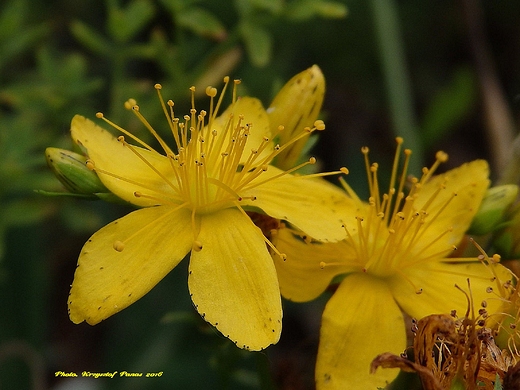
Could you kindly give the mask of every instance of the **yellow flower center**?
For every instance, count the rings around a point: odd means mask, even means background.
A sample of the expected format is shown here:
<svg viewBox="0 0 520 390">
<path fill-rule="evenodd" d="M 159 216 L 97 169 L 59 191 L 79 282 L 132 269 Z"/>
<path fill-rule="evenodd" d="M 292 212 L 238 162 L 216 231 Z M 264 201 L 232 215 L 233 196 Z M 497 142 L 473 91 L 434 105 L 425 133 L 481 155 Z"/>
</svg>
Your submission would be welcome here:
<svg viewBox="0 0 520 390">
<path fill-rule="evenodd" d="M 95 114 L 123 134 L 117 139 L 140 160 L 150 168 L 150 175 L 158 175 L 163 183 L 156 188 L 148 187 L 138 180 L 126 178 L 96 166 L 95 161 L 87 160 L 87 166 L 92 170 L 136 185 L 137 190 L 132 194 L 137 198 L 146 198 L 152 200 L 154 204 L 173 206 L 175 210 L 182 208 L 191 209 L 194 238 L 193 250 L 201 250 L 202 244 L 197 240 L 196 215 L 211 213 L 234 206 L 246 215 L 240 203 L 245 199 L 256 200 L 256 196 L 252 195 L 250 190 L 316 162 L 314 157 L 290 169 L 266 174 L 269 168 L 269 164 L 278 154 L 316 130 L 324 130 L 325 126 L 322 120 L 314 121 L 314 128 L 306 127 L 281 146 L 273 142 L 283 130 L 284 126 L 278 126 L 278 134 L 252 135 L 257 130 L 252 123 L 245 120 L 248 115 L 259 114 L 259 111 L 239 113 L 234 105 L 239 103 L 236 97 L 236 87 L 240 81 L 234 81 L 231 114 L 225 118 L 217 115 L 230 80 L 226 76 L 224 88 L 217 100 L 217 88 L 210 87 L 206 88 L 206 93 L 210 98 L 210 106 L 209 113 L 203 110 L 199 112 L 195 109 L 194 98 L 195 87 L 191 88 L 191 107 L 190 114 L 179 118 L 174 115 L 174 103 L 170 100 L 165 102 L 161 94 L 161 84 L 154 85 L 174 140 L 174 147 L 170 148 L 141 113 L 136 101 L 132 98 L 125 103 L 125 107 L 134 113 L 159 143 L 169 163 L 171 170 L 159 170 L 147 155 L 148 151 L 159 154 L 156 150 L 131 133 L 104 117 L 102 113 Z M 113 244 L 116 251 L 124 250 L 124 242 L 119 241 Z M 283 259 L 283 254 L 279 253 L 269 240 L 265 239 L 266 243 Z M 338 171 L 305 176 L 323 176 L 341 173 Z M 130 137 L 139 147 L 134 146 L 125 140 Z M 266 125 L 268 119 L 267 114 L 263 119 Z M 246 103 L 244 111 L 250 108 Z M 265 130 L 270 133 L 268 125 Z M 256 144 L 252 143 L 253 139 L 257 140 Z"/>
<path fill-rule="evenodd" d="M 424 261 L 445 256 L 451 250 L 457 249 L 451 244 L 441 245 L 440 253 L 437 243 L 453 230 L 451 226 L 438 226 L 435 221 L 457 193 L 445 194 L 445 183 L 440 185 L 423 204 L 417 205 L 417 199 L 424 186 L 441 163 L 446 161 L 448 157 L 443 151 L 437 153 L 435 162 L 430 169 L 424 167 L 421 179 L 411 178 L 409 193 L 405 194 L 405 188 L 408 164 L 411 152 L 408 148 L 404 150 L 405 159 L 401 174 L 398 179 L 399 158 L 403 139 L 397 138 L 397 147 L 388 191 L 381 196 L 378 178 L 378 163 L 370 163 L 368 156 L 369 150 L 365 147 L 361 149 L 365 159 L 370 195 L 368 204 L 362 202 L 344 180 L 340 178 L 344 187 L 351 197 L 358 200 L 361 205 L 354 225 L 345 226 L 347 233 L 347 240 L 355 250 L 355 255 L 362 271 L 383 278 L 402 273 L 402 269 Z M 430 209 L 435 200 L 437 205 L 432 215 Z M 437 199 L 442 196 L 440 208 Z M 419 293 L 421 289 L 415 289 Z"/>
<path fill-rule="evenodd" d="M 160 92 L 162 85 L 155 85 L 161 103 L 175 142 L 175 148 L 171 149 L 153 128 L 141 113 L 136 101 L 130 98 L 125 104 L 126 108 L 132 110 L 159 143 L 170 162 L 171 174 L 165 175 L 157 170 L 135 147 L 128 143 L 123 135 L 117 139 L 135 153 L 156 174 L 160 176 L 171 190 L 166 198 L 158 198 L 142 192 L 135 192 L 135 197 L 146 197 L 157 200 L 159 204 L 173 203 L 180 204 L 198 214 L 210 213 L 220 209 L 236 206 L 243 198 L 240 193 L 280 176 L 290 173 L 308 164 L 314 164 L 317 160 L 313 158 L 279 175 L 264 180 L 257 180 L 268 168 L 269 162 L 287 147 L 315 130 L 324 130 L 323 121 L 316 121 L 314 128 L 307 128 L 285 145 L 274 145 L 273 140 L 277 135 L 266 134 L 259 144 L 251 146 L 248 142 L 251 132 L 255 131 L 253 123 L 246 123 L 242 114 L 228 116 L 220 127 L 213 127 L 230 78 L 225 77 L 225 86 L 216 103 L 217 90 L 211 86 L 205 90 L 211 101 L 209 114 L 203 110 L 198 113 L 194 106 L 194 87 L 191 88 L 192 96 L 192 108 L 189 115 L 183 116 L 182 120 L 174 115 L 173 101 L 169 100 L 165 103 Z M 154 149 L 133 135 L 107 119 L 99 112 L 98 116 L 149 151 Z M 233 104 L 237 101 L 234 87 Z M 106 175 L 110 173 L 97 169 Z M 256 199 L 253 195 L 247 199 Z M 240 81 L 235 80 L 235 87 Z M 278 129 L 283 132 L 283 125 Z"/>
</svg>

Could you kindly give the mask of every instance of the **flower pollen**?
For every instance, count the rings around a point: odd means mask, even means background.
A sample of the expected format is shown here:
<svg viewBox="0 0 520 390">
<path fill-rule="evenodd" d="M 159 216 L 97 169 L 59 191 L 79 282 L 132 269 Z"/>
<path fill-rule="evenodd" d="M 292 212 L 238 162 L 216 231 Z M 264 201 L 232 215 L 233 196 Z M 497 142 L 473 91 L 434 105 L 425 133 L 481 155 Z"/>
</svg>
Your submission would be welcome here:
<svg viewBox="0 0 520 390">
<path fill-rule="evenodd" d="M 442 183 L 426 198 L 422 196 L 419 204 L 418 199 L 424 185 L 432 176 L 440 164 L 448 160 L 448 154 L 439 151 L 431 168 L 423 168 L 421 178 L 408 177 L 408 166 L 412 150 L 402 148 L 403 138 L 396 138 L 397 144 L 388 190 L 381 194 L 381 187 L 378 176 L 379 164 L 369 161 L 369 148 L 364 146 L 361 150 L 364 158 L 369 190 L 368 203 L 362 202 L 341 176 L 340 181 L 349 196 L 359 202 L 358 213 L 349 224 L 347 220 L 344 225 L 347 235 L 347 240 L 355 252 L 356 262 L 362 272 L 381 278 L 386 278 L 397 274 L 405 278 L 413 287 L 417 294 L 422 293 L 422 288 L 416 285 L 402 272 L 403 268 L 415 266 L 418 262 L 440 259 L 458 248 L 450 241 L 453 228 L 449 226 L 440 226 L 437 222 L 457 193 L 446 194 L 446 183 Z M 342 264 L 320 262 L 320 268 Z M 404 154 L 404 161 L 400 161 L 400 153 Z M 345 168 L 342 173 L 349 173 Z M 401 164 L 403 169 L 398 172 Z"/>
</svg>

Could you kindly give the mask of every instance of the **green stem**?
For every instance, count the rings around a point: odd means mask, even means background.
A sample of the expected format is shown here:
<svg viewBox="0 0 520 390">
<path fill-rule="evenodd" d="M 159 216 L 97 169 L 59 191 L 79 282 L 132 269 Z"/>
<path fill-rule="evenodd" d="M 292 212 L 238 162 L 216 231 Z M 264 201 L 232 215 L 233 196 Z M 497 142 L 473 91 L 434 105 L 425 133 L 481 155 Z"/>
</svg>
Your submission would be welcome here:
<svg viewBox="0 0 520 390">
<path fill-rule="evenodd" d="M 413 150 L 414 156 L 410 162 L 410 171 L 415 174 L 419 174 L 423 165 L 423 148 L 419 135 L 413 108 L 413 102 L 410 83 L 405 63 L 405 59 L 395 2 L 391 0 L 371 0 L 376 33 L 389 102 L 389 106 L 393 124 L 394 135 L 403 137 L 407 148 Z"/>
</svg>

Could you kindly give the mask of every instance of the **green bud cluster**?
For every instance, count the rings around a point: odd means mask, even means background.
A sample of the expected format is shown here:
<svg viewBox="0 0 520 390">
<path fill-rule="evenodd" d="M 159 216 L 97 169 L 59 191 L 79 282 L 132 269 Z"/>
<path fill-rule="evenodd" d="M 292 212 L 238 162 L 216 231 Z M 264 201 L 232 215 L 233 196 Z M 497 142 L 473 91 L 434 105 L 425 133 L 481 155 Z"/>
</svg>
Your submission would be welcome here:
<svg viewBox="0 0 520 390">
<path fill-rule="evenodd" d="M 494 231 L 502 227 L 505 222 L 507 212 L 517 197 L 518 193 L 518 186 L 510 184 L 489 188 L 476 215 L 473 220 L 468 233 L 476 235 L 483 235 Z"/>
</svg>

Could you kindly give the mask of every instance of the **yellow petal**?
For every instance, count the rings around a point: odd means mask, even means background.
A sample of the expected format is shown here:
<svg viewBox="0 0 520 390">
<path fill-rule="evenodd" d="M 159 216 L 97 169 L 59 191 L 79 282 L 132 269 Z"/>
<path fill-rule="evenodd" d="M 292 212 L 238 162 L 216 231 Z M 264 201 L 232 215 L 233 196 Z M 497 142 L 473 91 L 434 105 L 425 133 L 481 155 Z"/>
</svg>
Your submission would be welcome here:
<svg viewBox="0 0 520 390">
<path fill-rule="evenodd" d="M 278 341 L 280 336 L 282 315 L 281 300 L 275 269 L 260 230 L 237 209 L 227 209 L 216 213 L 202 216 L 198 240 L 202 246 L 201 251 L 193 251 L 190 261 L 188 283 L 193 303 L 203 318 L 214 326 L 225 336 L 232 340 L 241 348 L 252 350 L 260 350 Z"/>
<path fill-rule="evenodd" d="M 265 110 L 260 100 L 250 97 L 240 97 L 235 103 L 231 105 L 218 117 L 213 121 L 211 130 L 216 129 L 219 136 L 220 147 L 221 152 L 225 152 L 231 136 L 223 137 L 223 129 L 228 125 L 231 115 L 235 126 L 238 122 L 239 115 L 244 117 L 241 125 L 250 124 L 250 130 L 244 151 L 240 159 L 242 163 L 246 161 L 250 154 L 251 149 L 257 149 L 262 143 L 264 137 L 271 138 L 271 132 L 269 124 L 269 119 Z M 261 161 L 271 153 L 274 147 L 273 142 L 270 142 L 267 146 L 257 157 L 257 161 Z M 234 129 L 230 129 L 230 134 Z"/>
<path fill-rule="evenodd" d="M 191 226 L 191 213 L 183 209 L 175 211 L 169 207 L 159 206 L 135 211 L 107 225 L 92 236 L 82 248 L 68 301 L 69 315 L 72 322 L 79 323 L 84 320 L 93 325 L 122 310 L 141 298 L 178 264 L 189 251 L 192 245 L 193 237 Z"/>
<path fill-rule="evenodd" d="M 396 300 L 405 312 L 418 319 L 431 314 L 449 314 L 452 310 L 456 310 L 459 316 L 464 315 L 468 308 L 466 296 L 454 286 L 456 284 L 469 294 L 467 280 L 470 279 L 471 289 L 474 309 L 478 311 L 483 300 L 487 300 L 487 310 L 492 313 L 498 310 L 500 303 L 494 296 L 485 290 L 489 287 L 496 287 L 496 283 L 493 279 L 493 273 L 481 263 L 459 263 L 437 262 L 435 263 L 425 263 L 418 267 L 403 269 L 401 275 L 389 280 L 389 285 Z M 504 282 L 511 279 L 511 274 L 503 265 L 498 264 L 493 266 L 500 280 Z M 422 289 L 422 293 L 417 294 L 414 289 Z M 413 281 L 413 287 L 409 281 Z"/>
<path fill-rule="evenodd" d="M 128 148 L 116 139 L 113 135 L 85 117 L 77 115 L 72 119 L 71 128 L 71 134 L 74 141 L 85 149 L 90 159 L 94 164 L 96 169 L 103 170 L 111 173 L 111 175 L 97 172 L 102 182 L 108 189 L 121 198 L 133 204 L 140 206 L 149 206 L 158 204 L 160 202 L 144 197 L 137 197 L 133 194 L 137 191 L 158 198 L 168 198 L 172 201 L 176 201 L 174 191 L 163 178 L 145 163 Z M 169 177 L 172 185 L 174 179 L 170 163 L 166 157 L 154 151 L 150 151 L 139 147 L 134 148 L 164 176 Z"/>
<path fill-rule="evenodd" d="M 280 285 L 280 291 L 285 298 L 298 302 L 308 301 L 317 298 L 327 287 L 334 276 L 359 270 L 361 266 L 355 267 L 355 253 L 349 245 L 344 241 L 326 244 L 317 242 L 306 243 L 300 238 L 292 234 L 289 229 L 281 229 L 273 237 L 272 241 L 280 252 L 287 256 L 285 261 L 275 254 L 273 258 L 276 268 Z"/>
<path fill-rule="evenodd" d="M 356 273 L 345 278 L 326 306 L 322 319 L 321 333 L 316 368 L 316 376 L 317 390 L 346 390 L 373 389 L 382 388 L 399 374 L 397 369 L 379 369 L 374 374 L 370 374 L 370 366 L 373 359 L 379 354 L 386 352 L 391 352 L 397 355 L 403 352 L 406 346 L 406 338 L 404 322 L 401 312 L 384 281 L 373 278 L 368 275 Z"/>
<path fill-rule="evenodd" d="M 287 221 L 305 233 L 319 241 L 332 242 L 338 241 L 346 237 L 346 233 L 342 221 L 348 213 L 355 209 L 351 200 L 346 196 L 344 191 L 322 179 L 308 178 L 301 176 L 286 175 L 267 182 L 259 186 L 243 192 L 241 196 L 254 196 L 255 200 L 244 199 L 243 204 L 260 208 L 268 215 L 274 218 Z M 264 180 L 268 177 L 272 177 L 282 171 L 271 165 L 266 172 L 260 176 L 258 180 Z"/>
<path fill-rule="evenodd" d="M 315 65 L 296 75 L 288 81 L 275 97 L 268 110 L 269 119 L 272 133 L 276 133 L 279 125 L 283 125 L 285 129 L 281 132 L 279 141 L 280 145 L 286 144 L 290 139 L 303 132 L 305 127 L 313 127 L 314 122 L 318 117 L 323 102 L 325 90 L 325 80 L 320 68 L 316 65 Z M 306 137 L 294 143 L 277 156 L 275 165 L 282 169 L 289 169 L 296 165 L 308 137 Z"/>
<path fill-rule="evenodd" d="M 469 227 L 475 214 L 478 210 L 489 184 L 488 176 L 489 170 L 487 162 L 483 160 L 477 160 L 464 164 L 443 174 L 434 177 L 423 186 L 414 204 L 420 209 L 434 194 L 444 182 L 447 188 L 441 190 L 427 209 L 429 216 L 433 219 L 431 230 L 435 236 L 452 227 L 451 242 L 447 243 L 445 239 L 439 242 L 440 246 L 457 245 L 462 237 Z M 437 245 L 430 247 L 431 254 L 443 249 Z M 447 207 L 438 215 L 438 212 L 448 203 Z M 453 197 L 454 192 L 458 195 Z"/>
</svg>

